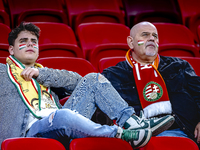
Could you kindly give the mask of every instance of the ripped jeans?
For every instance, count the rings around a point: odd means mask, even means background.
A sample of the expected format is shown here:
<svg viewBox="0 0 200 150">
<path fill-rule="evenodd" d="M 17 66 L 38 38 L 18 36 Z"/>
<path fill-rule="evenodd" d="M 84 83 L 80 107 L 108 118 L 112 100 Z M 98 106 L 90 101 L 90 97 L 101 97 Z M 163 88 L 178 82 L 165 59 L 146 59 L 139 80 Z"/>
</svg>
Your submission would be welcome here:
<svg viewBox="0 0 200 150">
<path fill-rule="evenodd" d="M 106 78 L 99 74 L 92 73 L 85 76 L 79 83 L 68 100 L 63 107 L 63 108 L 49 115 L 49 116 L 35 122 L 31 127 L 27 133 L 26 137 L 38 137 L 51 138 L 55 139 L 59 141 L 64 145 L 67 150 L 71 139 L 77 138 L 90 137 L 115 137 L 118 128 L 116 125 L 110 126 L 106 125 L 102 125 L 95 123 L 90 120 L 96 109 L 98 107 L 106 114 L 107 114 L 109 118 L 114 119 L 119 126 L 123 126 L 126 120 L 135 112 L 133 108 L 128 106 L 128 104 L 124 101 Z"/>
</svg>

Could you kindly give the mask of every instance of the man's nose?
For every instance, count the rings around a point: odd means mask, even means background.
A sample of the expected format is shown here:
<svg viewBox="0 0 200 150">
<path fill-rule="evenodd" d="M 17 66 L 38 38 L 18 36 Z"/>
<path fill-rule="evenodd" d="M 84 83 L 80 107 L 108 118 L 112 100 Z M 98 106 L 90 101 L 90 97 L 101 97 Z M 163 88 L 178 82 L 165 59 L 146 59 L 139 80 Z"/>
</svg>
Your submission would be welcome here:
<svg viewBox="0 0 200 150">
<path fill-rule="evenodd" d="M 28 41 L 27 46 L 33 46 L 33 42 L 32 41 Z"/>
<path fill-rule="evenodd" d="M 151 34 L 149 40 L 155 40 L 155 37 L 152 35 Z"/>
</svg>

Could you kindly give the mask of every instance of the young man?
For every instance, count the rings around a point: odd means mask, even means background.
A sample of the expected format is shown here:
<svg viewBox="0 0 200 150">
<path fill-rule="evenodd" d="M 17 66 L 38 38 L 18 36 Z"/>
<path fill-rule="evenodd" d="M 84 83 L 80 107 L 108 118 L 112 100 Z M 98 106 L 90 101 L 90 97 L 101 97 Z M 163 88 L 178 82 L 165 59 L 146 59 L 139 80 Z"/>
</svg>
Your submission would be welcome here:
<svg viewBox="0 0 200 150">
<path fill-rule="evenodd" d="M 135 108 L 136 114 L 139 114 L 140 110 L 144 110 L 145 117 L 149 118 L 152 117 L 165 114 L 173 114 L 175 117 L 175 122 L 170 130 L 165 131 L 159 135 L 162 136 L 180 136 L 189 137 L 199 144 L 200 138 L 200 93 L 199 95 L 200 87 L 200 77 L 197 76 L 189 63 L 178 58 L 159 56 L 158 53 L 158 44 L 159 40 L 157 30 L 155 26 L 148 22 L 141 22 L 132 27 L 130 34 L 127 38 L 127 42 L 130 48 L 126 55 L 126 61 L 120 62 L 115 66 L 104 70 L 102 74 L 107 78 L 126 102 Z"/>
<path fill-rule="evenodd" d="M 9 51 L 11 55 L 7 59 L 7 65 L 0 64 L 0 81 L 1 85 L 0 94 L 0 135 L 0 144 L 5 138 L 18 137 L 41 137 L 52 138 L 58 140 L 67 148 L 71 139 L 85 137 L 116 137 L 127 141 L 134 147 L 140 147 L 146 145 L 150 139 L 152 133 L 157 134 L 165 130 L 174 122 L 174 118 L 171 116 L 167 116 L 157 119 L 146 120 L 136 116 L 133 108 L 128 106 L 128 104 L 121 98 L 108 81 L 102 75 L 93 73 L 83 77 L 74 72 L 63 70 L 59 70 L 44 68 L 39 64 L 35 63 L 39 54 L 38 42 L 39 36 L 39 28 L 31 23 L 21 23 L 18 27 L 11 32 L 8 39 L 9 43 Z M 111 126 L 96 124 L 90 120 L 97 106 L 112 119 L 116 120 L 118 125 Z M 59 88 L 60 87 L 64 87 L 67 92 L 73 92 L 69 100 L 62 109 L 57 95 L 51 91 L 51 87 Z M 128 124 L 127 129 L 121 129 L 126 124 Z"/>
</svg>

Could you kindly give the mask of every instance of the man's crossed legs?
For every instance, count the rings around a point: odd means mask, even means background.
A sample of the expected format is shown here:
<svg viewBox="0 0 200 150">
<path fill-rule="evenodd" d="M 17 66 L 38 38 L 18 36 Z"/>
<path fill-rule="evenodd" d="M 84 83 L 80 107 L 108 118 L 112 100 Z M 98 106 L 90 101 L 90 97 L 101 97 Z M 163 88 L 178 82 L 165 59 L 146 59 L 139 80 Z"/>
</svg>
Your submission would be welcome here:
<svg viewBox="0 0 200 150">
<path fill-rule="evenodd" d="M 157 135 L 168 128 L 173 124 L 174 120 L 172 116 L 168 115 L 164 117 L 160 118 L 150 119 L 145 119 L 142 115 L 139 117 L 133 114 L 135 113 L 133 108 L 129 106 L 121 97 L 106 78 L 99 74 L 93 73 L 87 75 L 81 80 L 72 94 L 61 110 L 58 110 L 49 116 L 42 119 L 33 124 L 29 130 L 27 136 L 41 137 L 52 138 L 56 139 L 62 143 L 67 147 L 69 143 L 65 140 L 66 138 L 71 139 L 85 137 L 113 137 L 120 138 L 130 143 L 133 148 L 137 147 L 141 147 L 147 144 L 151 137 L 153 131 L 153 135 Z M 111 120 L 116 120 L 117 125 L 112 126 L 96 124 L 90 120 L 95 111 L 98 106 Z"/>
</svg>

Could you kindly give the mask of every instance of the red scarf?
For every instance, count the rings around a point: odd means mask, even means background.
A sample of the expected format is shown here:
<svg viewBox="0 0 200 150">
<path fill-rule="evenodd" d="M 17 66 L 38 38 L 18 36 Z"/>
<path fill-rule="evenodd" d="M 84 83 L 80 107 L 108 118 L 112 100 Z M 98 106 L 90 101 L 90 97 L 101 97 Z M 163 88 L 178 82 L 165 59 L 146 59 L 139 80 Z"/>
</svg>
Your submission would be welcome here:
<svg viewBox="0 0 200 150">
<path fill-rule="evenodd" d="M 129 50 L 126 55 L 126 60 L 129 65 L 133 68 L 133 73 L 139 97 L 142 107 L 144 110 L 151 109 L 147 111 L 151 111 L 151 115 L 147 115 L 147 117 L 151 117 L 155 115 L 163 114 L 164 112 L 165 114 L 172 113 L 170 112 L 172 111 L 168 112 L 168 108 L 169 98 L 166 86 L 164 81 L 161 75 L 157 69 L 159 64 L 159 56 L 158 54 L 153 64 L 141 65 L 143 64 L 138 63 L 133 59 L 131 54 L 132 50 Z M 152 111 L 156 111 L 157 112 L 152 114 Z M 167 107 L 167 111 L 166 112 L 165 107 Z M 146 114 L 149 113 L 150 112 L 146 112 Z M 160 110 L 157 109 L 162 109 Z"/>
</svg>

